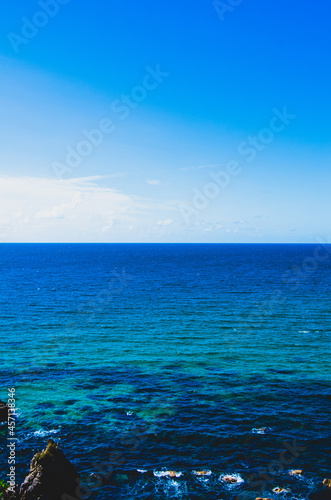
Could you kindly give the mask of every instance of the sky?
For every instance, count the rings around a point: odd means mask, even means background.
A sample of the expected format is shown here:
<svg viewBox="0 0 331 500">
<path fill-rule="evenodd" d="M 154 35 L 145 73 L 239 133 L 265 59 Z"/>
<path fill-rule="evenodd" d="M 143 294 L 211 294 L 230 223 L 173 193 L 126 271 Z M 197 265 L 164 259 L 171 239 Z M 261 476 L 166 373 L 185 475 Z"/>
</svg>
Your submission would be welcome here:
<svg viewBox="0 0 331 500">
<path fill-rule="evenodd" d="M 77 0 L 18 0 L 7 4 L 0 21 L 1 109 L 0 134 L 0 242 L 114 242 L 313 243 L 330 237 L 330 191 L 331 41 L 329 25 L 331 6 L 328 2 L 311 2 L 243 0 L 174 1 L 152 0 L 118 2 Z"/>
</svg>

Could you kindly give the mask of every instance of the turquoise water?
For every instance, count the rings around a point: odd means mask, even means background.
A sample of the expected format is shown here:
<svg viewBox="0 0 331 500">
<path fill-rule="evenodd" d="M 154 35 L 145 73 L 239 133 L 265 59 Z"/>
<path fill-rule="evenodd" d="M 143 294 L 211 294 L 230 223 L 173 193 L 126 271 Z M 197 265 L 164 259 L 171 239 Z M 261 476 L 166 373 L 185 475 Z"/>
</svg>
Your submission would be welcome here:
<svg viewBox="0 0 331 500">
<path fill-rule="evenodd" d="M 0 245 L 1 354 L 1 400 L 6 400 L 8 387 L 15 387 L 19 412 L 17 421 L 18 453 L 18 480 L 23 479 L 33 454 L 45 446 L 49 436 L 59 442 L 62 449 L 91 486 L 96 474 L 101 474 L 102 484 L 90 488 L 85 498 L 184 498 L 240 498 L 272 495 L 276 486 L 292 489 L 285 498 L 307 498 L 319 481 L 330 474 L 330 315 L 331 249 L 310 245 Z M 1 445 L 1 476 L 7 474 L 6 425 L 0 427 Z M 280 454 L 294 439 L 300 449 L 295 455 L 287 450 L 287 464 L 279 463 Z M 238 483 L 230 485 L 221 479 L 226 474 L 238 475 Z M 290 469 L 304 469 L 304 476 L 290 476 Z M 104 462 L 115 467 L 112 473 L 101 472 Z M 210 475 L 196 476 L 194 471 L 210 471 Z M 278 462 L 282 470 L 275 471 L 273 463 Z M 268 470 L 268 480 L 260 476 Z"/>
</svg>

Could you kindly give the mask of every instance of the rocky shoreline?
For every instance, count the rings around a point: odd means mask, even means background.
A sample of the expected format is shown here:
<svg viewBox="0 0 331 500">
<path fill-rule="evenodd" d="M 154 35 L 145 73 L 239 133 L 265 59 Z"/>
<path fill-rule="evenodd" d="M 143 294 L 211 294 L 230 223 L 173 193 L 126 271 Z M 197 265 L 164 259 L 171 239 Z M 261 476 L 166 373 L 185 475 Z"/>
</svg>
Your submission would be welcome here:
<svg viewBox="0 0 331 500">
<path fill-rule="evenodd" d="M 35 454 L 31 462 L 29 472 L 20 487 L 11 487 L 4 481 L 0 481 L 0 500 L 79 500 L 83 499 L 80 475 L 55 442 L 50 439 L 46 448 L 39 453 Z M 331 479 L 325 478 L 316 491 L 309 495 L 309 500 L 331 500 Z M 0 422 L 6 422 L 10 414 L 10 410 L 7 405 L 0 400 Z M 120 477 L 127 477 L 128 480 L 135 480 L 142 475 L 138 471 L 118 471 Z M 277 500 L 274 498 L 256 497 L 252 491 L 249 496 L 249 500 Z M 236 497 L 240 500 L 248 499 L 247 493 Z M 149 476 L 153 477 L 153 472 L 143 471 Z M 276 497 L 281 493 L 286 493 L 281 489 L 276 493 Z M 301 475 L 304 471 L 292 471 Z M 113 476 L 114 484 L 118 483 Z M 171 477 L 171 470 L 168 475 Z M 199 475 L 206 471 L 202 471 Z"/>
<path fill-rule="evenodd" d="M 0 421 L 1 423 L 9 421 L 8 420 L 9 409 L 7 405 L 7 404 L 3 402 L 0 399 Z"/>
<path fill-rule="evenodd" d="M 53 440 L 49 440 L 46 449 L 34 456 L 30 465 L 30 471 L 21 485 L 19 489 L 9 488 L 2 493 L 1 499 L 6 500 L 73 500 L 82 497 L 79 493 L 80 476 L 58 446 Z"/>
<path fill-rule="evenodd" d="M 19 488 L 9 488 L 0 490 L 0 500 L 80 500 L 84 497 L 81 492 L 80 480 L 80 475 L 55 442 L 50 439 L 46 448 L 34 456 L 30 465 L 30 471 Z M 325 479 L 319 487 L 318 491 L 310 494 L 309 500 L 331 500 L 331 479 Z M 250 499 L 255 500 L 276 500 L 275 498 L 259 497 L 255 497 L 252 491 Z M 242 499 L 247 498 L 245 494 L 236 498 Z"/>
</svg>

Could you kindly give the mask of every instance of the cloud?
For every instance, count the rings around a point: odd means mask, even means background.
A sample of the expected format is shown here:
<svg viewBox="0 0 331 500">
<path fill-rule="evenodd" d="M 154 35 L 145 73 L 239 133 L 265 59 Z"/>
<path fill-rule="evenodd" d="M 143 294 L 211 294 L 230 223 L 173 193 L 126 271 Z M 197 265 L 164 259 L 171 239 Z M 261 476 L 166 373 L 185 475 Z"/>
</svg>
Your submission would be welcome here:
<svg viewBox="0 0 331 500">
<path fill-rule="evenodd" d="M 106 175 L 106 176 L 103 177 L 107 178 L 117 178 L 126 177 L 128 175 L 127 172 L 114 172 L 116 173 Z"/>
<path fill-rule="evenodd" d="M 66 216 L 67 212 L 74 209 L 78 204 L 82 203 L 83 199 L 82 193 L 78 192 L 80 193 L 76 193 L 68 203 L 63 203 L 62 205 L 56 206 L 51 210 L 49 211 L 40 212 L 35 215 L 36 218 L 63 218 Z"/>
<path fill-rule="evenodd" d="M 166 220 L 161 220 L 157 222 L 157 226 L 165 226 L 169 225 L 173 223 L 173 220 L 172 219 L 168 219 Z"/>
<path fill-rule="evenodd" d="M 150 184 L 151 185 L 159 185 L 162 183 L 158 180 L 155 180 L 149 179 L 145 181 L 147 182 L 146 183 Z"/>
<path fill-rule="evenodd" d="M 113 189 L 95 184 L 101 178 L 97 176 L 92 177 L 63 180 L 27 177 L 10 177 L 0 176 L 0 236 L 2 241 L 98 241 L 102 234 L 111 232 L 117 221 L 123 231 L 137 217 L 147 211 L 147 204 L 143 199 L 133 196 L 124 194 Z"/>
</svg>

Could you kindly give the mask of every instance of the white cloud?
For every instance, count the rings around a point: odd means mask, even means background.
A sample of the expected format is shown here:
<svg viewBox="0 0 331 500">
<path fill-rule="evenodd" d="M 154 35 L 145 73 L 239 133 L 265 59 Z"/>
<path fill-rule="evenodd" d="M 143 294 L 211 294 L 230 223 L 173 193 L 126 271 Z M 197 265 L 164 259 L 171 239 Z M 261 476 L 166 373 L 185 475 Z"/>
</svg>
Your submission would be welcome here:
<svg viewBox="0 0 331 500">
<path fill-rule="evenodd" d="M 155 180 L 149 179 L 145 181 L 147 182 L 146 183 L 150 184 L 151 185 L 159 185 L 162 183 L 158 180 Z"/>
<path fill-rule="evenodd" d="M 23 177 L 17 178 L 0 176 L 0 235 L 1 241 L 85 241 L 96 241 L 111 234 L 115 219 L 123 229 L 132 223 L 133 218 L 141 215 L 146 209 L 146 202 L 137 197 L 127 195 L 110 188 L 101 186 L 95 183 L 100 177 L 63 180 Z"/>
<path fill-rule="evenodd" d="M 240 208 L 235 200 L 230 200 L 229 204 L 224 206 L 224 211 L 209 213 L 207 220 L 192 220 L 192 224 L 187 227 L 177 209 L 178 205 L 177 200 L 164 198 L 160 199 L 156 196 L 147 199 L 113 189 L 111 179 L 106 176 L 97 176 L 62 180 L 31 177 L 12 177 L 0 175 L 0 242 L 121 242 L 182 241 L 186 242 L 211 241 L 215 242 L 252 241 L 262 237 L 269 241 L 276 240 L 275 233 L 270 233 L 268 215 L 260 219 L 260 225 L 256 227 L 257 219 L 253 216 L 260 213 L 253 207 L 250 214 Z M 295 228 L 295 220 L 291 220 L 286 232 L 290 238 L 300 233 L 288 230 Z M 251 224 L 250 219 L 256 222 Z M 154 190 L 159 194 L 159 189 Z"/>
<path fill-rule="evenodd" d="M 160 226 L 165 226 L 169 225 L 173 223 L 173 220 L 172 219 L 169 219 L 165 220 L 161 220 L 157 222 L 157 225 Z"/>
<path fill-rule="evenodd" d="M 62 205 L 56 206 L 51 210 L 50 211 L 46 211 L 40 212 L 35 215 L 36 218 L 63 218 L 67 215 L 68 211 L 72 210 L 83 201 L 83 197 L 81 193 L 77 192 L 68 203 L 63 203 Z"/>
</svg>

